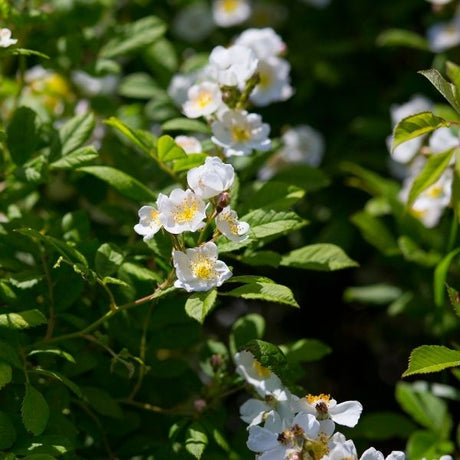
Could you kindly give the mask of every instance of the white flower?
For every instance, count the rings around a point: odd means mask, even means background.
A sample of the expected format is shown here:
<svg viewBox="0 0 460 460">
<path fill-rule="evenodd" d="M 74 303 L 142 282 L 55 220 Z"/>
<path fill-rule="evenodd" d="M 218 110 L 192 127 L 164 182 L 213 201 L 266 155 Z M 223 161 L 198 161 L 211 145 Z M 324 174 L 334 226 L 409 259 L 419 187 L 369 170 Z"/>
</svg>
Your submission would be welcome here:
<svg viewBox="0 0 460 460">
<path fill-rule="evenodd" d="M 248 19 L 251 13 L 251 8 L 248 0 L 214 0 L 213 5 L 213 14 L 215 23 L 222 27 L 229 27 L 243 22 Z"/>
<path fill-rule="evenodd" d="M 154 236 L 160 229 L 162 225 L 159 219 L 159 211 L 155 208 L 151 206 L 144 206 L 139 209 L 138 214 L 140 219 L 138 225 L 137 223 L 134 227 L 135 232 L 144 237 L 143 240 L 146 241 Z"/>
<path fill-rule="evenodd" d="M 213 122 L 211 126 L 213 134 L 212 141 L 216 144 L 224 148 L 225 156 L 235 156 L 248 155 L 254 150 L 267 151 L 271 146 L 271 142 L 268 137 L 270 130 L 269 124 L 262 123 L 261 115 L 255 114 L 249 114 L 245 111 L 236 111 L 230 110 L 223 113 L 220 120 Z"/>
<path fill-rule="evenodd" d="M 450 149 L 460 146 L 459 138 L 453 132 L 450 128 L 444 127 L 446 128 L 440 128 L 434 131 L 429 140 L 429 147 L 432 153 L 441 153 L 445 152 Z"/>
<path fill-rule="evenodd" d="M 175 34 L 181 38 L 189 42 L 199 42 L 208 36 L 212 31 L 214 27 L 214 23 L 211 11 L 208 5 L 202 1 L 197 3 L 193 3 L 181 9 L 173 22 L 172 29 Z"/>
<path fill-rule="evenodd" d="M 268 28 L 256 29 L 254 28 L 248 29 L 241 33 L 234 42 L 235 45 L 241 45 L 250 48 L 255 54 L 258 59 L 265 60 L 271 57 L 277 56 L 284 52 L 286 48 L 286 46 L 279 35 L 271 28 L 267 27 Z"/>
<path fill-rule="evenodd" d="M 190 88 L 194 85 L 201 79 L 203 75 L 203 71 L 202 70 L 184 74 L 178 74 L 174 75 L 169 84 L 167 91 L 168 94 L 176 105 L 176 106 L 180 107 L 187 101 L 188 97 L 188 92 Z"/>
<path fill-rule="evenodd" d="M 442 5 L 450 3 L 453 0 L 426 0 L 429 2 L 436 5 Z"/>
<path fill-rule="evenodd" d="M 259 62 L 257 70 L 260 80 L 258 85 L 254 89 L 249 99 L 257 106 L 265 106 L 273 102 L 286 100 L 292 96 L 293 90 L 290 84 L 290 65 L 286 60 L 275 57 L 270 57 L 265 60 Z"/>
<path fill-rule="evenodd" d="M 187 93 L 188 97 L 187 101 L 183 105 L 183 111 L 186 116 L 190 118 L 197 118 L 201 116 L 208 116 L 215 112 L 222 103 L 222 95 L 219 87 L 216 83 L 205 81 L 189 88 Z"/>
<path fill-rule="evenodd" d="M 12 39 L 11 36 L 12 33 L 10 29 L 6 28 L 1 28 L 0 31 L 0 47 L 5 48 L 6 48 L 16 43 L 17 43 L 17 39 Z"/>
<path fill-rule="evenodd" d="M 346 459 L 353 460 L 358 460 L 358 456 L 356 448 L 352 440 L 346 440 L 345 436 L 338 432 L 333 435 L 329 441 L 329 453 L 321 458 L 321 460 L 342 460 Z"/>
<path fill-rule="evenodd" d="M 175 287 L 183 288 L 189 292 L 203 291 L 207 291 L 215 287 L 221 286 L 232 274 L 227 265 L 223 262 L 217 259 L 218 255 L 217 246 L 212 242 L 208 242 L 194 249 L 187 249 L 185 253 L 177 250 L 173 251 L 173 263 L 176 270 L 177 279 L 174 284 Z"/>
<path fill-rule="evenodd" d="M 234 357 L 234 361 L 236 366 L 236 372 L 240 375 L 251 385 L 252 385 L 259 395 L 263 397 L 267 394 L 272 393 L 283 386 L 279 377 L 270 370 L 259 363 L 251 352 L 243 350 L 243 351 L 236 353 Z"/>
<path fill-rule="evenodd" d="M 357 424 L 363 408 L 361 404 L 357 401 L 348 401 L 337 404 L 336 400 L 332 399 L 329 395 L 323 394 L 315 396 L 310 394 L 298 400 L 298 407 L 301 412 L 305 412 L 316 416 L 320 420 L 325 420 L 330 419 L 336 423 L 344 426 L 353 427 Z"/>
<path fill-rule="evenodd" d="M 165 229 L 170 233 L 177 234 L 187 231 L 196 231 L 205 225 L 203 221 L 206 217 L 206 206 L 205 202 L 190 190 L 175 189 L 171 192 L 169 197 L 160 193 L 157 200 L 157 204 L 159 212 L 159 219 Z"/>
<path fill-rule="evenodd" d="M 403 119 L 411 115 L 431 110 L 433 105 L 431 101 L 422 96 L 414 96 L 406 103 L 400 105 L 396 104 L 393 104 L 390 109 L 391 116 L 393 127 Z M 419 136 L 401 144 L 390 154 L 395 161 L 402 163 L 407 163 L 413 158 L 420 149 L 424 140 L 424 136 Z M 391 147 L 392 140 L 391 136 L 387 138 L 387 143 L 389 150 Z"/>
<path fill-rule="evenodd" d="M 190 188 L 200 197 L 204 199 L 208 199 L 214 197 L 227 190 L 231 187 L 234 181 L 234 169 L 232 165 L 224 163 L 217 157 L 207 157 L 203 165 L 190 169 L 187 174 L 187 182 Z"/>
<path fill-rule="evenodd" d="M 242 89 L 248 79 L 255 73 L 259 61 L 252 50 L 244 46 L 236 45 L 226 48 L 219 46 L 215 47 L 212 51 L 209 58 L 209 66 L 208 71 L 215 80 L 222 85 L 229 86 L 237 86 Z"/>
<path fill-rule="evenodd" d="M 378 452 L 375 448 L 371 447 L 364 452 L 360 458 L 360 460 L 404 460 L 405 456 L 404 452 L 398 451 L 394 451 L 389 455 L 386 458 L 379 450 Z"/>
<path fill-rule="evenodd" d="M 187 154 L 198 153 L 202 153 L 202 146 L 200 141 L 196 138 L 192 136 L 179 135 L 174 138 L 175 143 L 183 149 Z"/>
<path fill-rule="evenodd" d="M 224 235 L 232 241 L 237 242 L 241 242 L 247 239 L 249 230 L 249 224 L 245 222 L 238 221 L 237 213 L 228 206 L 227 206 L 217 215 L 215 220 L 217 229 Z"/>
<path fill-rule="evenodd" d="M 456 46 L 460 43 L 460 17 L 456 16 L 452 21 L 437 23 L 428 28 L 427 35 L 428 44 L 431 51 L 438 53 Z"/>
<path fill-rule="evenodd" d="M 74 83 L 80 90 L 83 93 L 90 96 L 101 95 L 109 95 L 114 93 L 119 82 L 119 77 L 115 75 L 107 75 L 103 77 L 94 77 L 87 73 L 79 70 L 77 70 L 72 72 L 71 78 Z"/>
</svg>

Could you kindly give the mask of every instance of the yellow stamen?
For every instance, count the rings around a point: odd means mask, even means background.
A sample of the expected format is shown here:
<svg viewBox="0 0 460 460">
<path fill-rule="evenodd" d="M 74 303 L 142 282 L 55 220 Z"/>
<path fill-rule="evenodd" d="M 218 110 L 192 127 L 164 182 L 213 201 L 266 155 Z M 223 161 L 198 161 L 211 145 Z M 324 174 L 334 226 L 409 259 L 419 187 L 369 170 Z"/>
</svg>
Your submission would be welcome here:
<svg viewBox="0 0 460 460">
<path fill-rule="evenodd" d="M 434 187 L 430 187 L 426 192 L 427 195 L 432 198 L 437 198 L 441 195 L 442 191 L 442 187 L 440 186 L 432 186 Z"/>
<path fill-rule="evenodd" d="M 222 5 L 223 9 L 228 13 L 231 13 L 235 11 L 238 7 L 240 3 L 240 1 L 238 0 L 223 0 Z"/>
<path fill-rule="evenodd" d="M 199 95 L 197 99 L 196 104 L 202 109 L 204 108 L 212 102 L 212 96 L 210 92 L 208 91 L 202 91 Z"/>
<path fill-rule="evenodd" d="M 237 142 L 245 142 L 250 139 L 251 135 L 249 129 L 245 127 L 235 126 L 233 126 L 232 131 L 232 135 L 233 139 Z"/>
<path fill-rule="evenodd" d="M 417 210 L 411 207 L 410 212 L 413 216 L 417 218 L 421 218 L 424 217 L 427 212 L 427 210 Z"/>
<path fill-rule="evenodd" d="M 329 403 L 330 399 L 330 395 L 329 394 L 325 394 L 313 395 L 309 394 L 305 396 L 305 397 L 310 404 L 313 404 L 321 400 L 327 403 Z"/>
<path fill-rule="evenodd" d="M 269 377 L 271 373 L 270 369 L 267 368 L 263 366 L 257 361 L 255 360 L 253 363 L 253 367 L 257 373 L 261 378 L 267 378 Z"/>
<path fill-rule="evenodd" d="M 194 276 L 201 279 L 208 279 L 213 277 L 215 273 L 214 268 L 215 265 L 213 261 L 203 256 L 202 256 L 191 262 L 191 270 Z"/>
<path fill-rule="evenodd" d="M 195 216 L 198 211 L 198 205 L 197 201 L 192 198 L 188 198 L 182 203 L 176 206 L 172 212 L 174 216 L 174 220 L 179 224 L 184 224 L 182 223 L 190 222 Z"/>
<path fill-rule="evenodd" d="M 266 89 L 271 85 L 272 81 L 271 75 L 267 72 L 259 72 L 259 87 L 263 89 Z"/>
</svg>

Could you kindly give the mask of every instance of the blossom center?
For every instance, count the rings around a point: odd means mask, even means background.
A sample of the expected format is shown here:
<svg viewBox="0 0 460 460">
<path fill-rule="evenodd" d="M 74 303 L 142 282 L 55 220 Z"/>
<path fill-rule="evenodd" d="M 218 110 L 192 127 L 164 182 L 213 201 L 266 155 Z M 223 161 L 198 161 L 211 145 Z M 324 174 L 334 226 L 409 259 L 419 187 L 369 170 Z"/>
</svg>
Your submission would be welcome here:
<svg viewBox="0 0 460 460">
<path fill-rule="evenodd" d="M 323 402 L 326 404 L 328 404 L 330 400 L 330 395 L 326 394 L 313 395 L 309 394 L 305 396 L 305 397 L 310 404 L 319 403 L 319 402 Z"/>
<path fill-rule="evenodd" d="M 192 221 L 194 217 L 198 210 L 198 205 L 196 201 L 192 199 L 187 199 L 185 202 L 175 207 L 174 212 L 173 210 L 174 219 L 177 223 L 181 224 Z"/>
<path fill-rule="evenodd" d="M 412 208 L 411 207 L 410 212 L 413 216 L 417 218 L 421 218 L 424 217 L 427 212 L 427 210 L 419 210 Z"/>
<path fill-rule="evenodd" d="M 260 72 L 259 75 L 259 84 L 260 88 L 265 89 L 266 89 L 271 86 L 272 81 L 271 74 L 268 72 Z"/>
<path fill-rule="evenodd" d="M 263 366 L 257 361 L 255 360 L 253 363 L 253 367 L 254 369 L 260 377 L 264 378 L 268 378 L 269 377 L 271 372 L 270 369 L 267 368 Z"/>
<path fill-rule="evenodd" d="M 237 142 L 245 142 L 249 140 L 251 136 L 249 129 L 246 127 L 237 126 L 233 126 L 232 131 L 232 135 L 233 139 Z"/>
<path fill-rule="evenodd" d="M 239 0 L 224 0 L 222 5 L 225 12 L 226 11 L 227 13 L 231 13 L 238 9 L 239 3 Z"/>
<path fill-rule="evenodd" d="M 201 108 L 202 109 L 209 105 L 212 101 L 212 96 L 210 92 L 208 91 L 202 91 L 199 95 L 196 102 L 200 109 Z"/>
<path fill-rule="evenodd" d="M 442 188 L 439 186 L 436 186 L 432 187 L 427 190 L 427 194 L 432 198 L 437 198 L 441 195 L 442 191 Z"/>
<path fill-rule="evenodd" d="M 214 265 L 213 261 L 204 257 L 200 257 L 196 260 L 191 262 L 191 270 L 194 276 L 200 279 L 211 279 L 214 275 Z"/>
</svg>

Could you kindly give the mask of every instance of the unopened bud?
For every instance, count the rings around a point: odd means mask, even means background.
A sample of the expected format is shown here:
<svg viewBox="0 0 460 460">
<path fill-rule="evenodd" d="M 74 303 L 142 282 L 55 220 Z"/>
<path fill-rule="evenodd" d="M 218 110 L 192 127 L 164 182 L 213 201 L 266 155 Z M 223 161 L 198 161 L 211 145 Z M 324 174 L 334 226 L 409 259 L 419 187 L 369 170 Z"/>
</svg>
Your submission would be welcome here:
<svg viewBox="0 0 460 460">
<path fill-rule="evenodd" d="M 229 205 L 230 201 L 230 195 L 228 192 L 224 192 L 219 195 L 216 207 L 216 213 L 219 214 L 223 209 Z"/>
<path fill-rule="evenodd" d="M 198 399 L 194 401 L 194 405 L 195 409 L 197 412 L 201 412 L 206 408 L 207 404 L 205 400 L 201 399 Z"/>
<path fill-rule="evenodd" d="M 220 368 L 221 368 L 223 364 L 223 360 L 220 354 L 215 354 L 211 356 L 210 361 L 211 366 L 214 372 L 215 372 Z"/>
</svg>

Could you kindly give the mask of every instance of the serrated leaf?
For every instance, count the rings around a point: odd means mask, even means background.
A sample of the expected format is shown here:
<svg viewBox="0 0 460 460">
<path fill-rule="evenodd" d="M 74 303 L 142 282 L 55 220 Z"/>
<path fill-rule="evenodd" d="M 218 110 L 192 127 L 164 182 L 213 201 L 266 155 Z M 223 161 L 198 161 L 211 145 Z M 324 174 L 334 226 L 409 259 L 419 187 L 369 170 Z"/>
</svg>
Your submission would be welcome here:
<svg viewBox="0 0 460 460">
<path fill-rule="evenodd" d="M 123 262 L 124 256 L 120 248 L 112 243 L 103 243 L 96 252 L 95 259 L 95 265 L 96 271 L 100 277 L 103 277 L 111 275 L 116 272 Z"/>
<path fill-rule="evenodd" d="M 208 444 L 208 438 L 204 429 L 198 422 L 195 422 L 187 429 L 185 439 L 185 448 L 194 458 L 199 459 L 203 456 L 202 455 Z"/>
<path fill-rule="evenodd" d="M 309 245 L 292 251 L 282 257 L 279 265 L 297 268 L 322 271 L 331 271 L 360 266 L 357 262 L 348 257 L 342 249 L 334 244 L 319 244 Z"/>
<path fill-rule="evenodd" d="M 242 349 L 251 352 L 261 365 L 269 369 L 279 377 L 282 379 L 285 372 L 286 372 L 287 360 L 281 349 L 275 345 L 261 340 L 255 339 L 257 340 L 252 340 L 243 346 Z"/>
<path fill-rule="evenodd" d="M 157 155 L 159 160 L 163 162 L 168 162 L 174 160 L 182 159 L 186 159 L 187 156 L 183 149 L 176 144 L 173 138 L 167 135 L 163 135 L 158 139 L 157 146 Z"/>
<path fill-rule="evenodd" d="M 198 120 L 194 120 L 186 118 L 174 118 L 167 121 L 162 125 L 162 131 L 169 131 L 194 132 L 199 133 L 210 134 L 211 130 L 208 125 Z"/>
<path fill-rule="evenodd" d="M 25 428 L 34 435 L 38 435 L 43 432 L 47 425 L 49 417 L 49 406 L 42 394 L 31 385 L 26 382 L 25 389 L 25 395 L 22 406 L 21 411 L 22 418 Z"/>
<path fill-rule="evenodd" d="M 80 398 L 84 397 L 83 396 L 82 392 L 79 386 L 69 379 L 69 378 L 58 372 L 45 369 L 35 368 L 30 372 L 50 377 L 60 382 L 69 388 L 74 394 Z"/>
<path fill-rule="evenodd" d="M 436 306 L 440 307 L 444 306 L 445 296 L 445 285 L 449 268 L 452 261 L 460 252 L 460 248 L 456 248 L 444 257 L 439 263 L 436 267 L 434 274 L 433 282 L 434 294 L 434 298 Z"/>
<path fill-rule="evenodd" d="M 187 154 L 186 158 L 181 158 L 174 160 L 173 165 L 173 171 L 176 172 L 187 171 L 192 168 L 200 166 L 204 163 L 208 155 L 204 153 L 199 153 L 193 154 Z"/>
<path fill-rule="evenodd" d="M 115 117 L 111 117 L 103 122 L 114 128 L 146 154 L 150 155 L 155 146 L 153 142 L 154 138 L 147 138 L 146 136 L 142 135 L 142 131 L 138 131 L 134 130 L 124 123 Z"/>
<path fill-rule="evenodd" d="M 5 450 L 9 449 L 13 445 L 16 440 L 16 431 L 14 427 L 13 423 L 10 417 L 6 412 L 0 411 L 0 450 Z"/>
<path fill-rule="evenodd" d="M 7 145 L 13 161 L 18 165 L 22 165 L 31 158 L 37 147 L 39 140 L 39 132 L 37 116 L 33 110 L 27 107 L 20 107 L 15 111 L 6 131 L 7 135 Z"/>
<path fill-rule="evenodd" d="M 299 306 L 293 295 L 292 291 L 286 286 L 274 283 L 257 282 L 243 285 L 221 295 L 223 295 L 247 299 L 260 300 L 282 304 L 299 308 Z"/>
<path fill-rule="evenodd" d="M 455 313 L 460 317 L 460 297 L 459 292 L 455 289 L 449 286 L 447 286 L 448 295 Z"/>
<path fill-rule="evenodd" d="M 365 304 L 385 305 L 396 300 L 402 295 L 402 291 L 399 287 L 381 283 L 377 284 L 365 286 L 349 287 L 345 289 L 343 296 L 344 301 L 348 303 L 353 302 L 357 302 Z"/>
<path fill-rule="evenodd" d="M 149 189 L 136 179 L 129 175 L 115 168 L 106 166 L 88 166 L 84 167 L 81 167 L 75 170 L 90 174 L 107 183 L 118 191 L 122 195 L 135 201 L 147 202 L 156 200 L 156 195 Z"/>
<path fill-rule="evenodd" d="M 265 320 L 261 315 L 255 314 L 248 314 L 238 319 L 232 327 L 229 339 L 229 343 L 231 354 L 234 355 L 238 350 L 241 347 L 250 341 L 256 339 L 262 339 L 265 331 Z"/>
<path fill-rule="evenodd" d="M 127 54 L 132 53 L 151 44 L 161 37 L 166 32 L 166 24 L 161 20 L 155 16 L 147 16 L 137 21 L 123 25 L 115 33 L 115 37 L 110 40 L 100 51 L 100 57 L 104 59 L 112 59 Z"/>
<path fill-rule="evenodd" d="M 415 179 L 411 187 L 407 203 L 407 208 L 411 208 L 418 196 L 425 190 L 436 182 L 440 178 L 442 174 L 449 166 L 450 161 L 457 148 L 453 148 L 445 152 L 430 156 L 421 171 Z"/>
<path fill-rule="evenodd" d="M 12 369 L 11 365 L 7 362 L 2 360 L 0 360 L 0 389 L 1 389 L 9 383 L 11 382 L 12 378 Z M 1 439 L 1 434 L 0 436 L 0 441 Z"/>
<path fill-rule="evenodd" d="M 50 169 L 74 169 L 92 161 L 98 157 L 98 153 L 93 146 L 85 146 L 73 151 L 65 156 L 58 159 L 50 164 Z"/>
<path fill-rule="evenodd" d="M 279 346 L 289 362 L 296 363 L 317 361 L 321 359 L 332 352 L 332 350 L 329 346 L 318 340 L 314 339 L 302 339 L 290 344 Z"/>
<path fill-rule="evenodd" d="M 63 350 L 56 348 L 44 348 L 42 349 L 37 349 L 33 350 L 28 353 L 28 356 L 34 356 L 40 354 L 48 354 L 61 357 L 62 358 L 71 363 L 75 364 L 76 362 L 73 356 L 69 353 Z"/>
<path fill-rule="evenodd" d="M 444 79 L 444 77 L 435 69 L 429 69 L 417 72 L 427 78 L 433 85 L 445 98 L 452 106 L 460 114 L 460 104 L 457 97 L 456 88 L 453 84 Z"/>
<path fill-rule="evenodd" d="M 185 310 L 188 316 L 203 324 L 206 317 L 211 311 L 214 307 L 216 302 L 217 296 L 217 292 L 216 288 L 206 292 L 197 292 L 191 295 L 187 300 L 185 306 Z"/>
<path fill-rule="evenodd" d="M 401 252 L 406 260 L 415 262 L 420 265 L 428 267 L 431 267 L 435 265 L 440 261 L 441 255 L 438 253 L 433 251 L 427 252 L 422 249 L 411 239 L 403 234 L 398 240 L 398 245 L 401 250 Z"/>
<path fill-rule="evenodd" d="M 442 118 L 436 116 L 431 112 L 422 112 L 417 114 L 408 116 L 399 122 L 395 127 L 393 132 L 392 151 L 393 151 L 401 144 L 407 141 L 431 132 L 442 127 L 449 127 L 450 123 Z"/>
<path fill-rule="evenodd" d="M 460 366 L 460 351 L 450 349 L 444 346 L 436 345 L 424 345 L 414 349 L 410 356 L 408 369 L 401 375 L 405 377 L 416 374 L 423 374 L 435 372 L 438 372 L 446 368 Z"/>
<path fill-rule="evenodd" d="M 22 370 L 23 368 L 20 356 L 18 349 L 14 347 L 6 341 L 0 340 L 0 359 L 12 365 L 17 368 Z"/>
<path fill-rule="evenodd" d="M 65 123 L 59 131 L 59 135 L 61 146 L 62 156 L 65 156 L 82 146 L 89 138 L 95 126 L 95 122 L 94 115 L 90 112 L 77 115 Z"/>
<path fill-rule="evenodd" d="M 240 261 L 251 266 L 268 266 L 276 268 L 280 265 L 281 259 L 282 256 L 276 252 L 272 251 L 259 251 L 257 252 L 252 252 L 245 254 L 241 257 Z"/>
<path fill-rule="evenodd" d="M 414 32 L 410 31 L 406 29 L 388 29 L 378 35 L 377 40 L 377 45 L 381 47 L 393 47 L 402 46 L 422 50 L 428 50 L 428 43 L 426 38 Z"/>
<path fill-rule="evenodd" d="M 0 314 L 0 327 L 5 327 L 11 329 L 27 329 L 33 327 L 39 326 L 47 323 L 47 318 L 39 310 L 35 309 L 31 309 L 20 312 L 14 312 L 10 313 Z"/>
</svg>

